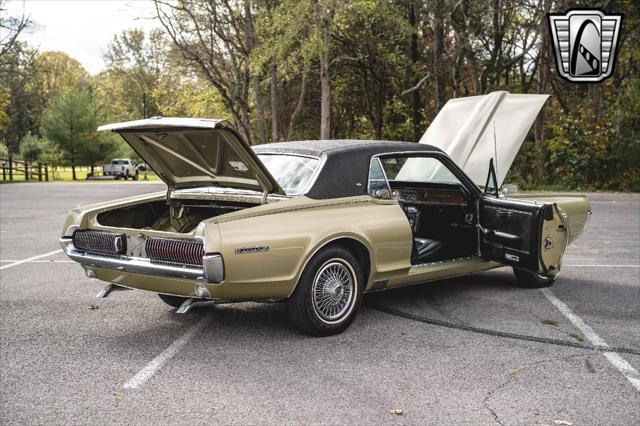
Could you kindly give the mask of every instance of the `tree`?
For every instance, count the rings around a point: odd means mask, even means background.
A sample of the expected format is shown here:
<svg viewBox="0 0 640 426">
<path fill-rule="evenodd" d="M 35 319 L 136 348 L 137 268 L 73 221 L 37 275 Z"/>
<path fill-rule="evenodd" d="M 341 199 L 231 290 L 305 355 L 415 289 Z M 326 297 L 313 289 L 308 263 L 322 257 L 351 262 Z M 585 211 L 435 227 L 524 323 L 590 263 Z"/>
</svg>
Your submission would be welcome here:
<svg viewBox="0 0 640 426">
<path fill-rule="evenodd" d="M 20 143 L 19 151 L 21 156 L 23 160 L 31 162 L 40 161 L 46 149 L 47 144 L 45 140 L 39 138 L 29 133 L 24 137 Z"/>
<path fill-rule="evenodd" d="M 116 36 L 110 44 L 104 57 L 107 66 L 106 77 L 119 89 L 118 94 L 126 116 L 120 119 L 137 119 L 161 114 L 156 95 L 163 76 L 171 79 L 174 86 L 178 82 L 180 74 L 168 72 L 169 52 L 167 40 L 162 30 L 152 30 L 148 35 L 139 29 L 129 29 Z"/>
<path fill-rule="evenodd" d="M 44 112 L 41 126 L 42 134 L 57 145 L 61 152 L 65 162 L 72 167 L 72 173 L 73 181 L 77 179 L 75 167 L 82 164 L 93 165 L 108 158 L 115 149 L 113 138 L 97 133 L 96 129 L 100 120 L 97 106 L 91 92 L 90 87 L 78 86 L 69 89 L 56 98 Z"/>
<path fill-rule="evenodd" d="M 154 0 L 158 19 L 175 46 L 185 60 L 189 63 L 218 91 L 225 106 L 232 117 L 241 135 L 250 143 L 256 140 L 251 124 L 251 116 L 253 108 L 250 102 L 250 94 L 252 77 L 249 71 L 249 57 L 255 45 L 254 22 L 254 12 L 250 0 L 238 1 L 221 1 L 183 0 L 176 2 Z"/>
<path fill-rule="evenodd" d="M 44 110 L 52 100 L 58 97 L 60 93 L 71 87 L 82 84 L 87 84 L 89 80 L 89 75 L 78 61 L 70 57 L 65 53 L 57 51 L 45 51 L 38 54 L 34 59 L 35 74 L 33 83 L 34 89 L 38 96 Z"/>
<path fill-rule="evenodd" d="M 37 73 L 35 65 L 35 59 L 37 52 L 21 42 L 16 42 L 4 56 L 3 62 L 0 66 L 0 94 L 4 96 L 0 100 L 0 107 L 3 111 L 0 115 L 0 140 L 4 141 L 11 151 L 17 152 L 20 140 L 29 132 L 37 134 L 41 108 L 39 99 L 34 83 Z"/>
<path fill-rule="evenodd" d="M 5 0 L 0 0 L 0 66 L 3 63 L 5 55 L 8 54 L 18 41 L 20 35 L 31 27 L 31 21 L 24 11 L 24 7 L 20 16 L 6 16 Z"/>
</svg>

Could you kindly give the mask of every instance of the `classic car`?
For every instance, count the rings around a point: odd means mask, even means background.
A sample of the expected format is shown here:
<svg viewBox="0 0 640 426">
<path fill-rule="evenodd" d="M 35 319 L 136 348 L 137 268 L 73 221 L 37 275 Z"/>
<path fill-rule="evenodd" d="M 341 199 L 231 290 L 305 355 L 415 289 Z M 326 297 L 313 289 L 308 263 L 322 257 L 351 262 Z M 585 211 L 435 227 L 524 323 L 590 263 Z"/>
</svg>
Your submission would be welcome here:
<svg viewBox="0 0 640 426">
<path fill-rule="evenodd" d="M 116 289 L 140 289 L 158 293 L 162 300 L 184 314 L 197 305 L 248 301 L 285 302 L 292 323 L 311 335 L 330 335 L 344 331 L 354 319 L 364 294 L 507 266 L 513 267 L 518 284 L 525 287 L 550 286 L 558 276 L 565 247 L 583 232 L 590 214 L 590 202 L 583 196 L 544 194 L 505 194 L 500 189 L 507 171 L 547 96 L 495 92 L 487 95 L 449 100 L 419 143 L 351 140 L 324 140 L 275 143 L 250 147 L 226 121 L 208 119 L 154 118 L 102 126 L 100 130 L 118 132 L 167 185 L 167 191 L 72 209 L 65 223 L 60 241 L 67 255 L 82 265 L 87 276 L 110 283 L 97 295 L 104 298 Z"/>
</svg>

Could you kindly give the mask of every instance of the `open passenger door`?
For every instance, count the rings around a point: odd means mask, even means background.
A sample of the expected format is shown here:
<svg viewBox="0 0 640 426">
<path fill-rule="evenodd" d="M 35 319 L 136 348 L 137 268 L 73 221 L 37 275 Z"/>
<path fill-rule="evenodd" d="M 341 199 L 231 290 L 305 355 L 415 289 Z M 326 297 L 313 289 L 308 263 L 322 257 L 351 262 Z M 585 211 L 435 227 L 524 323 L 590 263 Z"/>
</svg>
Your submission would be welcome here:
<svg viewBox="0 0 640 426">
<path fill-rule="evenodd" d="M 555 277 L 560 271 L 562 256 L 568 242 L 568 232 L 566 220 L 555 203 L 542 203 L 504 198 L 491 194 L 488 184 L 484 195 L 480 198 L 478 214 L 480 253 L 483 258 L 534 272 L 549 277 Z M 496 181 L 491 175 L 496 173 L 491 166 L 488 181 Z"/>
</svg>

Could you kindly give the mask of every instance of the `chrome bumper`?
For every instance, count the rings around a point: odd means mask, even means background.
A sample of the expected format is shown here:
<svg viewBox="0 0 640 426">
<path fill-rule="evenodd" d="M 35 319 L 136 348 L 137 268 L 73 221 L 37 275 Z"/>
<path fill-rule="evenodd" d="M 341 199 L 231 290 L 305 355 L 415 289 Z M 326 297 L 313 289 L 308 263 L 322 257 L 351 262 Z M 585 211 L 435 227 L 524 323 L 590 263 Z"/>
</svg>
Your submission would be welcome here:
<svg viewBox="0 0 640 426">
<path fill-rule="evenodd" d="M 74 246 L 72 237 L 62 237 L 59 241 L 64 251 L 68 257 L 84 266 L 109 269 L 138 274 L 198 280 L 205 280 L 211 283 L 221 283 L 224 279 L 224 267 L 222 256 L 218 254 L 206 254 L 203 258 L 203 268 L 199 268 L 174 266 L 164 264 L 152 263 L 150 259 L 146 258 L 122 256 L 116 257 L 103 256 L 78 250 Z"/>
</svg>

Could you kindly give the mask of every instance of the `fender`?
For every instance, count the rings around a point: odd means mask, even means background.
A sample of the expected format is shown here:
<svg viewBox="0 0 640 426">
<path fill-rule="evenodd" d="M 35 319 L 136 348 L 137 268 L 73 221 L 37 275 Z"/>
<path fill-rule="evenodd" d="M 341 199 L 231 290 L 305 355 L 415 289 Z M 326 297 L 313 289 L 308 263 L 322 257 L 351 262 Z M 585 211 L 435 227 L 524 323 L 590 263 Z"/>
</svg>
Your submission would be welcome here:
<svg viewBox="0 0 640 426">
<path fill-rule="evenodd" d="M 369 241 L 354 233 L 345 232 L 345 233 L 336 234 L 322 239 L 317 243 L 312 248 L 304 259 L 296 275 L 295 282 L 287 298 L 291 296 L 297 287 L 299 283 L 302 274 L 306 268 L 309 261 L 322 249 L 335 241 L 343 239 L 347 239 L 355 241 L 361 244 L 366 248 L 369 258 L 370 266 L 369 275 L 366 282 L 365 289 L 368 288 L 375 274 L 376 260 L 372 253 L 373 253 L 372 246 Z"/>
</svg>

